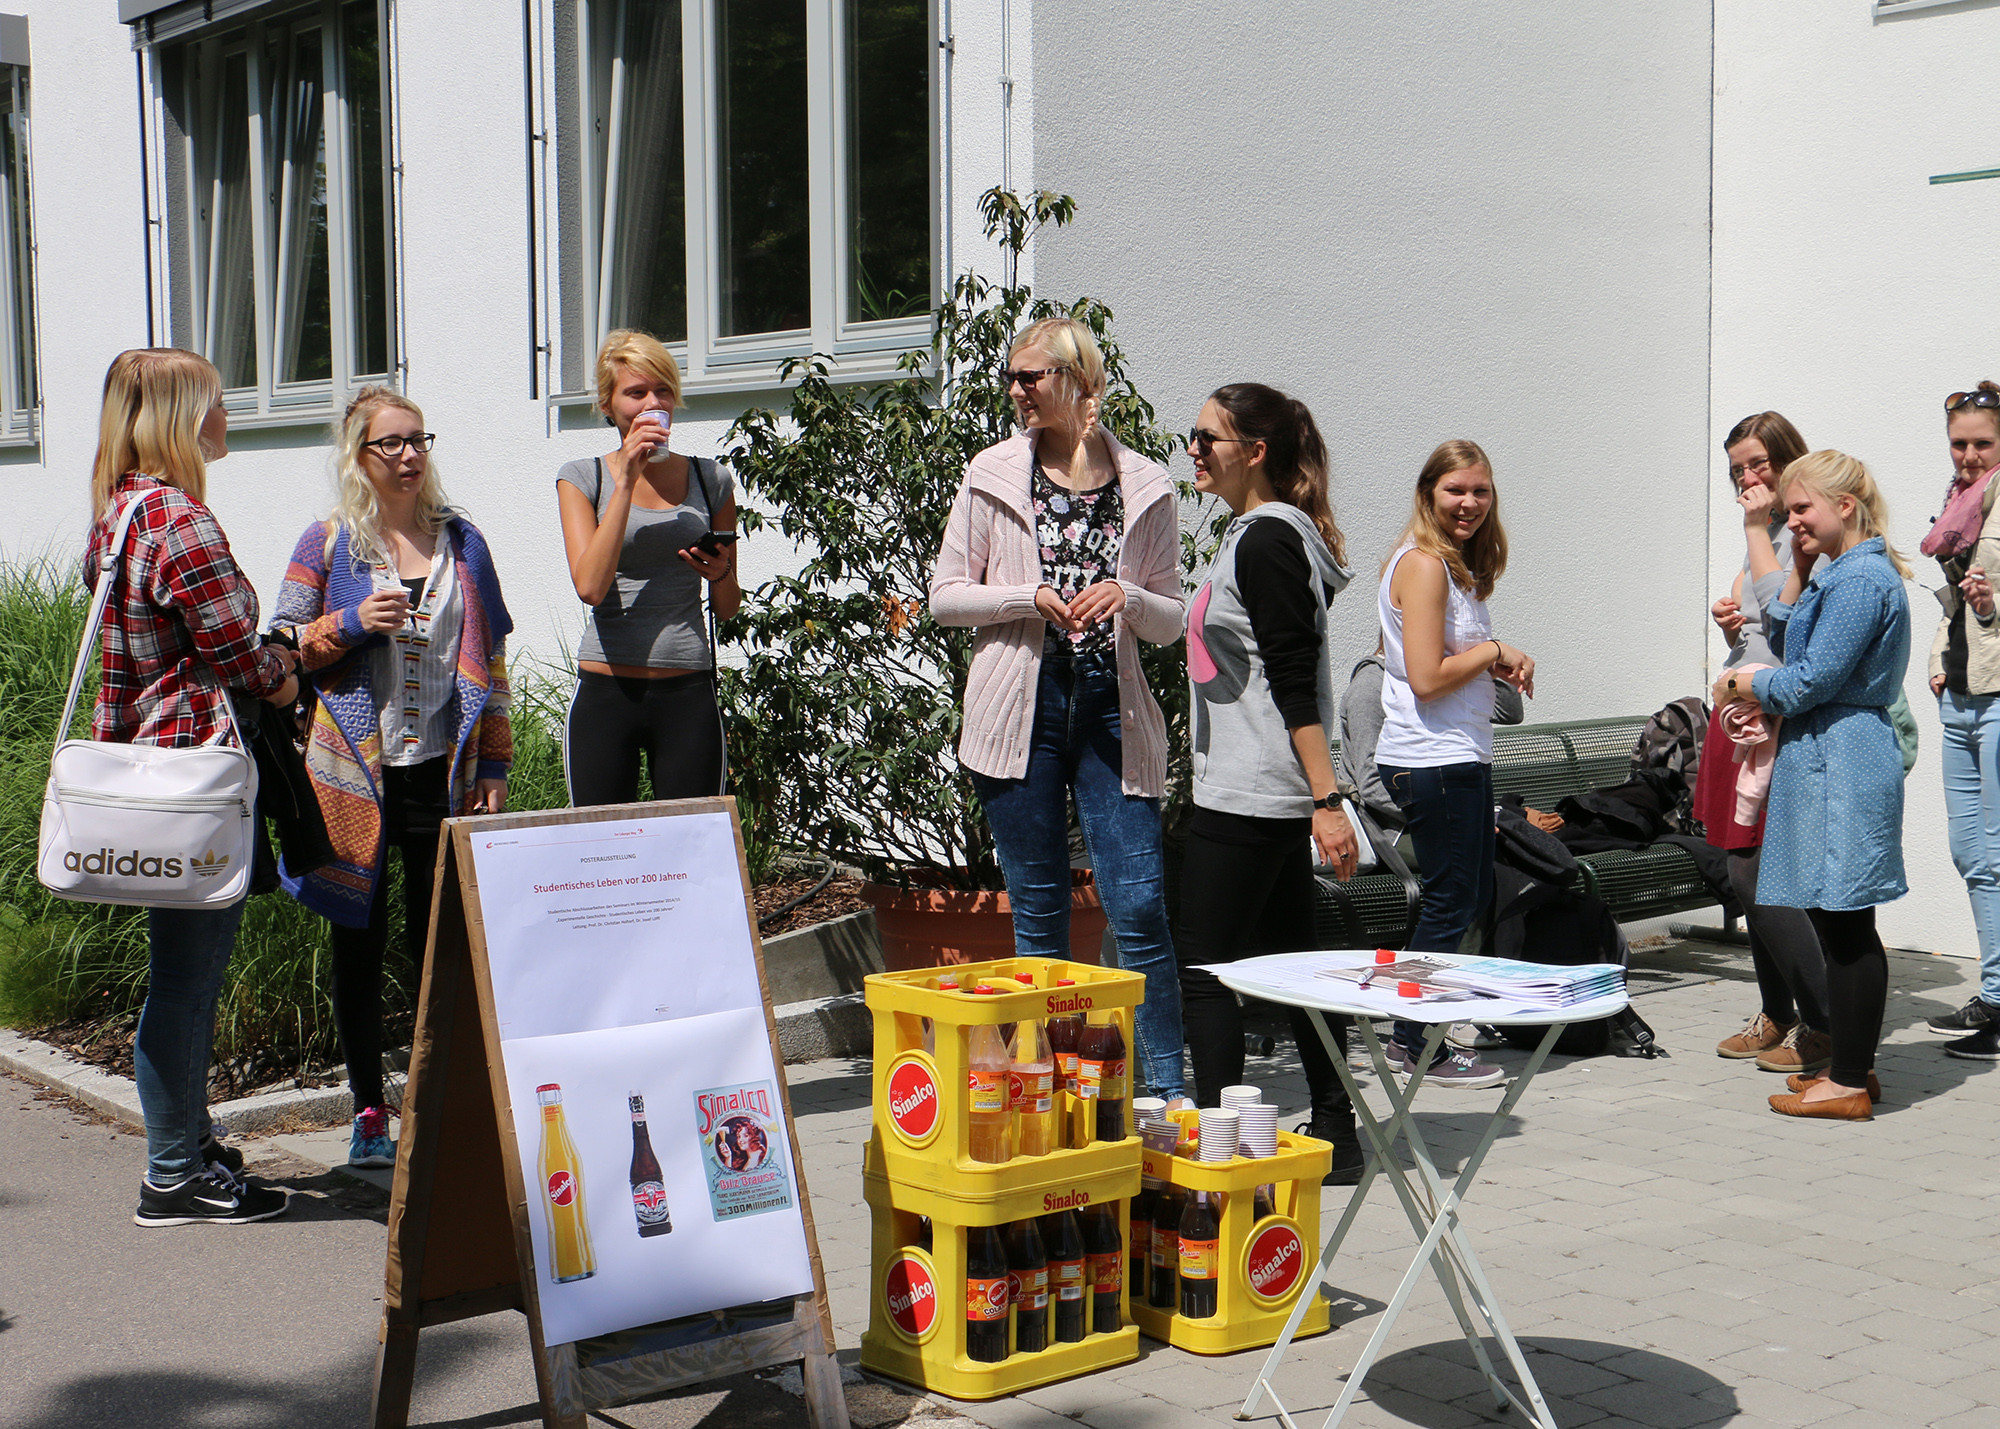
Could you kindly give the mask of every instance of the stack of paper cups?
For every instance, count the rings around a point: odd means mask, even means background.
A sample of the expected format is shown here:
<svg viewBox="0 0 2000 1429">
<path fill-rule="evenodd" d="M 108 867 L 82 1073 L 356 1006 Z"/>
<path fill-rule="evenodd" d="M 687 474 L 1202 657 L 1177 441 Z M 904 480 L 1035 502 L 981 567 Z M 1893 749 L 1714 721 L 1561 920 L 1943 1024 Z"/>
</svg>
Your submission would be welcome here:
<svg viewBox="0 0 2000 1429">
<path fill-rule="evenodd" d="M 1270 1157 L 1276 1154 L 1276 1127 L 1279 1107 L 1257 1103 L 1236 1107 L 1239 1120 L 1239 1153 L 1248 1157 Z"/>
<path fill-rule="evenodd" d="M 1262 1100 L 1261 1089 L 1253 1086 L 1242 1085 L 1223 1088 L 1220 1097 L 1221 1107 L 1226 1110 L 1235 1110 L 1246 1105 L 1260 1104 Z"/>
<path fill-rule="evenodd" d="M 1205 1162 L 1227 1161 L 1236 1157 L 1240 1133 L 1239 1112 L 1223 1108 L 1208 1108 L 1200 1110 L 1200 1159 Z"/>
<path fill-rule="evenodd" d="M 1167 1122 L 1164 1099 L 1150 1097 L 1138 1097 L 1131 1101 L 1135 1125 L 1142 1130 L 1147 1125 Z"/>
</svg>

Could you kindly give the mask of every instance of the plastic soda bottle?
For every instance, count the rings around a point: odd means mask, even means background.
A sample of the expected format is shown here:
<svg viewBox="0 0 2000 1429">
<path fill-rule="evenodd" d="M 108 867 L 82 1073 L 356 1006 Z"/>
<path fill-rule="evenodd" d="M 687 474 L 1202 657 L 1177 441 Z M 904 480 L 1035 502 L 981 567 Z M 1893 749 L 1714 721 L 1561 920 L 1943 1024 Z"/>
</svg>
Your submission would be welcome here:
<svg viewBox="0 0 2000 1429">
<path fill-rule="evenodd" d="M 1029 1020 L 1017 1024 L 1009 1077 L 1015 1124 L 1015 1153 L 1024 1156 L 1043 1156 L 1061 1148 L 1054 1093 L 1054 1057 L 1045 1028 L 1039 1021 Z"/>
<path fill-rule="evenodd" d="M 935 1055 L 935 1025 L 931 1018 L 924 1016 L 921 1020 L 923 1039 L 923 1049 L 928 1054 Z M 946 974 L 935 980 L 935 987 L 938 991 L 956 993 L 959 989 L 958 978 L 953 974 Z"/>
<path fill-rule="evenodd" d="M 966 1335 L 967 1357 L 973 1361 L 989 1363 L 1004 1361 L 1008 1355 L 1008 1268 L 1006 1252 L 998 1227 L 967 1227 L 966 1282 Z"/>
<path fill-rule="evenodd" d="M 1173 1310 L 1177 1304 L 1177 1282 L 1179 1258 L 1179 1226 L 1185 1207 L 1185 1193 L 1175 1186 L 1162 1183 L 1153 1204 L 1151 1236 L 1149 1247 L 1149 1270 L 1147 1304 L 1154 1308 Z"/>
<path fill-rule="evenodd" d="M 1010 1224 L 1005 1232 L 1010 1300 L 1013 1307 L 1015 1330 L 1014 1347 L 1016 1353 L 1036 1353 L 1045 1349 L 1048 1342 L 1049 1278 L 1044 1247 L 1034 1219 L 1026 1219 Z"/>
<path fill-rule="evenodd" d="M 1071 1013 L 1049 1018 L 1046 1028 L 1055 1062 L 1054 1093 L 1063 1146 L 1071 1149 L 1090 1144 L 1088 1134 L 1079 1132 L 1078 1091 L 1079 1061 L 1077 1049 L 1083 1026 L 1081 1014 Z M 1060 979 L 1056 984 L 1057 988 L 1075 987 L 1074 979 Z"/>
<path fill-rule="evenodd" d="M 1094 1106 L 1094 1118 L 1087 1118 L 1092 1138 L 1099 1142 L 1118 1142 L 1126 1139 L 1127 1064 L 1125 1042 L 1115 1019 L 1107 1014 L 1104 1022 L 1086 1024 L 1078 1043 L 1080 1095 Z"/>
<path fill-rule="evenodd" d="M 1179 1313 L 1186 1318 L 1212 1318 L 1218 1311 L 1219 1225 L 1209 1192 L 1194 1191 L 1181 1220 L 1179 1236 Z"/>
<path fill-rule="evenodd" d="M 1122 1326 L 1124 1293 L 1125 1249 L 1120 1236 L 1115 1203 L 1107 1201 L 1088 1206 L 1082 1217 L 1086 1262 L 1086 1276 L 1091 1286 L 1091 1333 L 1114 1333 Z"/>
<path fill-rule="evenodd" d="M 1152 1222 L 1163 1183 L 1157 1178 L 1143 1176 L 1141 1194 L 1130 1203 L 1128 1215 L 1129 1236 L 1128 1249 L 1127 1295 L 1135 1302 L 1144 1304 L 1147 1293 L 1152 1234 Z"/>
<path fill-rule="evenodd" d="M 1087 1294 L 1085 1245 L 1076 1213 L 1070 1209 L 1046 1214 L 1039 1222 L 1045 1249 L 1053 1308 L 1053 1338 L 1058 1344 L 1084 1340 L 1087 1330 Z"/>
<path fill-rule="evenodd" d="M 595 1266 L 586 1213 L 580 1161 L 566 1127 L 560 1084 L 543 1084 L 536 1089 L 543 1124 L 539 1163 L 551 1258 L 551 1279 L 560 1285 L 594 1276 Z"/>
<path fill-rule="evenodd" d="M 972 1160 L 985 1163 L 1004 1163 L 1012 1158 L 1009 1077 L 1011 1059 L 998 1027 L 989 1024 L 970 1027 L 968 1045 L 969 1153 Z"/>
</svg>

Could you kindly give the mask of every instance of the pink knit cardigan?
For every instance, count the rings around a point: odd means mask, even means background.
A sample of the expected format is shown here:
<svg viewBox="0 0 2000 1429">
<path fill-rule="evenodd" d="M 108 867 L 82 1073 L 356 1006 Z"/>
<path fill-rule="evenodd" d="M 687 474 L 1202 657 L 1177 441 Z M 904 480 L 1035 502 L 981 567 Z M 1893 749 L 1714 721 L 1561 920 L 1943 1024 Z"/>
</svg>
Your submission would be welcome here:
<svg viewBox="0 0 2000 1429">
<path fill-rule="evenodd" d="M 953 505 L 929 592 L 931 613 L 940 624 L 977 627 L 966 691 L 959 759 L 966 768 L 996 778 L 1022 778 L 1026 774 L 1046 622 L 1033 604 L 1043 578 L 1031 504 L 1031 438 L 1023 433 L 988 448 L 973 459 Z M 1106 434 L 1118 472 L 1127 524 L 1116 571 L 1127 605 L 1114 622 L 1122 737 L 1122 789 L 1129 795 L 1164 798 L 1167 758 L 1164 717 L 1143 676 L 1136 640 L 1162 644 L 1179 639 L 1185 628 L 1186 603 L 1179 571 L 1179 535 L 1172 490 L 1164 470 Z"/>
</svg>

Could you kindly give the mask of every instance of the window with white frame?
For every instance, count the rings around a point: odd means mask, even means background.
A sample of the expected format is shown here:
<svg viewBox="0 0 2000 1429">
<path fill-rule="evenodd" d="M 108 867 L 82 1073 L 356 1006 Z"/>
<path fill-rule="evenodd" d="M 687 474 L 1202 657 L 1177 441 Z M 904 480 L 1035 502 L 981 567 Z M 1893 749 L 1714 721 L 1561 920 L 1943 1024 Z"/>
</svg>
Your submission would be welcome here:
<svg viewBox="0 0 2000 1429">
<path fill-rule="evenodd" d="M 173 342 L 206 355 L 221 372 L 232 413 L 276 420 L 316 420 L 343 403 L 352 386 L 387 379 L 396 366 L 386 90 L 382 50 L 382 0 L 318 0 L 309 4 L 278 4 L 154 48 L 152 74 L 162 122 L 169 311 Z"/>
<path fill-rule="evenodd" d="M 0 63 L 0 445 L 28 444 L 37 440 L 38 360 L 28 153 L 29 149 L 28 71 L 23 65 Z"/>
<path fill-rule="evenodd" d="M 555 0 L 552 15 L 556 76 L 559 217 L 561 388 L 587 392 L 595 349 L 610 330 L 632 326 L 652 332 L 680 353 L 692 384 L 744 385 L 770 381 L 783 358 L 818 350 L 859 371 L 926 340 L 937 289 L 932 0 Z"/>
</svg>

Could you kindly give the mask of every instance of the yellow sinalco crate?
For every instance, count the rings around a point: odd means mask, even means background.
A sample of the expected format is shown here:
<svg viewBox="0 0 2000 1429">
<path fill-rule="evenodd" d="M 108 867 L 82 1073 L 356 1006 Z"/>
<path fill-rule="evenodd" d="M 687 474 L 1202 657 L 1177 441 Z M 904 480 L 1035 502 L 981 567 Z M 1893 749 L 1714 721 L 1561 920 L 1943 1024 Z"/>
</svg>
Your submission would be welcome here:
<svg viewBox="0 0 2000 1429">
<path fill-rule="evenodd" d="M 1137 1175 L 1138 1144 L 1129 1111 L 1133 1068 L 1136 1064 L 1133 1010 L 1143 999 L 1144 975 L 1054 959 L 1012 958 L 950 967 L 871 975 L 865 979 L 865 997 L 874 1019 L 873 1127 L 869 1165 L 895 1181 L 934 1190 L 973 1205 L 1012 1193 L 1029 1178 L 1068 1182 L 1127 1167 Z M 1038 1021 L 1077 1012 L 1118 1023 L 1127 1049 L 1127 1139 L 998 1163 L 975 1162 L 969 1155 L 968 1031 L 972 1026 Z M 943 992 L 931 985 L 946 972 L 957 976 L 965 992 Z M 976 996 L 968 990 L 982 980 L 996 987 L 1018 989 L 988 996 Z M 924 1020 L 932 1022 L 934 1052 L 925 1052 Z M 1034 985 L 1019 986 L 1014 974 L 1026 972 Z M 1057 987 L 1059 979 L 1072 979 L 1075 987 Z"/>
<path fill-rule="evenodd" d="M 1000 1225 L 1062 1209 L 1117 1199 L 1121 1246 L 1130 1247 L 1129 1206 L 1139 1188 L 1136 1158 L 1129 1170 L 1087 1177 L 1059 1193 L 1034 1187 L 1003 1194 L 977 1207 L 925 1189 L 896 1183 L 872 1172 L 864 1178 L 864 1195 L 871 1211 L 872 1255 L 870 1324 L 861 1341 L 861 1367 L 916 1386 L 968 1400 L 991 1400 L 1137 1359 L 1139 1330 L 1123 1294 L 1120 1330 L 1087 1334 L 1080 1342 L 1050 1343 L 1042 1352 L 1015 1352 L 1016 1316 L 1009 1313 L 1009 1356 L 1001 1362 L 972 1361 L 966 1354 L 965 1277 L 968 1227 Z M 919 1217 L 930 1218 L 930 1249 L 920 1245 Z M 1086 1288 L 1086 1325 L 1089 1321 L 1091 1292 Z"/>
<path fill-rule="evenodd" d="M 1148 1305 L 1143 1290 L 1129 1287 L 1129 1312 L 1147 1336 L 1199 1354 L 1221 1354 L 1274 1344 L 1299 1294 L 1313 1295 L 1295 1336 L 1317 1335 L 1331 1328 L 1327 1302 L 1317 1294 L 1321 1182 L 1332 1164 L 1330 1143 L 1280 1131 L 1276 1156 L 1206 1163 L 1148 1150 L 1143 1155 L 1143 1175 L 1189 1191 L 1221 1192 L 1226 1198 L 1220 1218 L 1217 1314 L 1197 1320 Z M 1254 1195 L 1258 1185 L 1272 1185 L 1277 1215 L 1255 1220 Z M 1197 1111 L 1170 1113 L 1179 1122 L 1196 1123 Z"/>
</svg>

